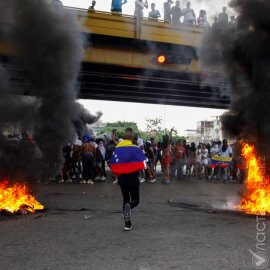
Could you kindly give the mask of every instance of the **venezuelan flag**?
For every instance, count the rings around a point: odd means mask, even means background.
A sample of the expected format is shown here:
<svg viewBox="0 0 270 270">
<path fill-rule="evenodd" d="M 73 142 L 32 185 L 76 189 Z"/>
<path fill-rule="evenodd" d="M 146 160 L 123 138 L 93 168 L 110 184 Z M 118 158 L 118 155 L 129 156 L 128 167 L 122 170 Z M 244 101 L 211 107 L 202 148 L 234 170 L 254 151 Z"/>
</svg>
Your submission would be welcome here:
<svg viewBox="0 0 270 270">
<path fill-rule="evenodd" d="M 142 150 L 132 143 L 132 142 L 128 140 L 124 140 L 118 144 L 110 160 L 110 168 L 113 173 L 117 176 L 121 175 L 122 174 L 126 174 L 142 170 L 145 168 L 145 155 Z"/>
<path fill-rule="evenodd" d="M 228 167 L 230 164 L 232 160 L 232 157 L 225 157 L 217 156 L 213 156 L 211 160 L 210 168 L 214 168 L 220 166 L 224 168 Z"/>
</svg>

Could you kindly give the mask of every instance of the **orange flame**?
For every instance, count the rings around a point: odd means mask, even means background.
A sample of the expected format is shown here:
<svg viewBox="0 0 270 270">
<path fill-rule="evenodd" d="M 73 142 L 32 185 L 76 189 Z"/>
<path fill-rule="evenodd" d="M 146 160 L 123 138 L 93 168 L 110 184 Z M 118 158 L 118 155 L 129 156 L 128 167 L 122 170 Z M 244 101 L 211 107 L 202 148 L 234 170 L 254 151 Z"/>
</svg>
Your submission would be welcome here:
<svg viewBox="0 0 270 270">
<path fill-rule="evenodd" d="M 33 213 L 38 210 L 43 210 L 44 206 L 37 202 L 33 196 L 31 195 L 27 186 L 25 183 L 17 183 L 12 186 L 9 186 L 8 180 L 4 180 L 3 182 L 0 182 L 0 211 L 6 211 L 11 213 L 15 213 L 18 211 L 22 210 L 22 209 L 28 212 Z"/>
<path fill-rule="evenodd" d="M 266 169 L 265 158 L 260 158 L 256 155 L 254 145 L 244 144 L 242 150 L 242 155 L 245 157 L 248 170 L 248 173 L 246 181 L 246 191 L 243 196 L 240 202 L 240 208 L 245 212 L 249 214 L 263 215 L 270 214 L 270 187 L 269 180 L 266 175 Z"/>
</svg>

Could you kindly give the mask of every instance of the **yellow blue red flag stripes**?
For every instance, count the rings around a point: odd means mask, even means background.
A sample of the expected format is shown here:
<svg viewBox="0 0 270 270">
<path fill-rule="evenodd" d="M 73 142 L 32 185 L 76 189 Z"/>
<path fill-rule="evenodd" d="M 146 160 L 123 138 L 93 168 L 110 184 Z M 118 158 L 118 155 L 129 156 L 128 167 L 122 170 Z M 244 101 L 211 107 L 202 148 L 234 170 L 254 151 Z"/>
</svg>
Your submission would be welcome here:
<svg viewBox="0 0 270 270">
<path fill-rule="evenodd" d="M 232 157 L 227 157 L 217 156 L 213 156 L 211 160 L 210 168 L 214 168 L 220 166 L 224 168 L 228 167 L 230 164 L 232 160 Z"/>
<path fill-rule="evenodd" d="M 145 166 L 145 155 L 141 149 L 136 146 L 132 144 L 132 142 L 128 140 L 124 140 L 117 145 L 115 150 L 110 160 L 110 168 L 113 173 L 118 176 L 122 174 L 126 174 L 138 171 L 143 170 Z"/>
</svg>

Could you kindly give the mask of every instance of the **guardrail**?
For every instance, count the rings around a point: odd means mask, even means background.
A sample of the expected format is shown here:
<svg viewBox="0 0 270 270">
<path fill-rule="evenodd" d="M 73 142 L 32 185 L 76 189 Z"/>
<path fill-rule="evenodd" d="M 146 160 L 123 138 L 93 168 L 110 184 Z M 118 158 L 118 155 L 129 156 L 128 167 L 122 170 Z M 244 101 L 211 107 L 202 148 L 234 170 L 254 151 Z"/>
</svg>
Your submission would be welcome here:
<svg viewBox="0 0 270 270">
<path fill-rule="evenodd" d="M 66 8 L 76 13 L 82 26 L 82 31 L 88 33 L 135 39 L 139 39 L 148 41 L 168 43 L 172 44 L 199 47 L 201 44 L 203 29 L 197 26 L 175 25 L 169 23 L 161 20 L 154 20 L 146 18 L 137 18 L 133 16 L 123 14 L 120 15 L 107 12 L 95 11 L 89 11 L 84 9 L 74 8 Z"/>
</svg>

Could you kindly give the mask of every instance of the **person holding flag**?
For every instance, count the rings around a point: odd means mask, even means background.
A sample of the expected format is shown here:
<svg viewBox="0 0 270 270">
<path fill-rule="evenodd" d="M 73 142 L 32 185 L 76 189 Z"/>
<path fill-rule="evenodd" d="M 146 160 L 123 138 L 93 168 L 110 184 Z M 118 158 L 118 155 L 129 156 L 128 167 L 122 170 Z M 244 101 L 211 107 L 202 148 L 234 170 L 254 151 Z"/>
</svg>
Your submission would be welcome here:
<svg viewBox="0 0 270 270">
<path fill-rule="evenodd" d="M 125 139 L 117 144 L 112 156 L 110 160 L 110 168 L 113 174 L 115 174 L 118 178 L 118 183 L 121 188 L 123 199 L 123 210 L 125 225 L 124 230 L 129 232 L 132 228 L 131 219 L 131 209 L 135 208 L 139 204 L 140 196 L 139 188 L 140 184 L 139 177 L 139 171 L 140 171 L 146 168 L 145 156 L 142 150 L 138 147 L 132 143 L 134 137 L 133 128 L 126 128 L 124 137 Z"/>
<path fill-rule="evenodd" d="M 232 161 L 232 156 L 233 152 L 231 147 L 228 145 L 228 141 L 225 139 L 224 138 L 222 145 L 219 149 L 218 151 L 218 155 L 216 155 L 212 156 L 210 168 L 217 168 L 217 177 L 219 182 L 221 180 L 222 172 L 223 170 L 223 179 L 226 184 L 228 181 L 228 170 Z"/>
</svg>

